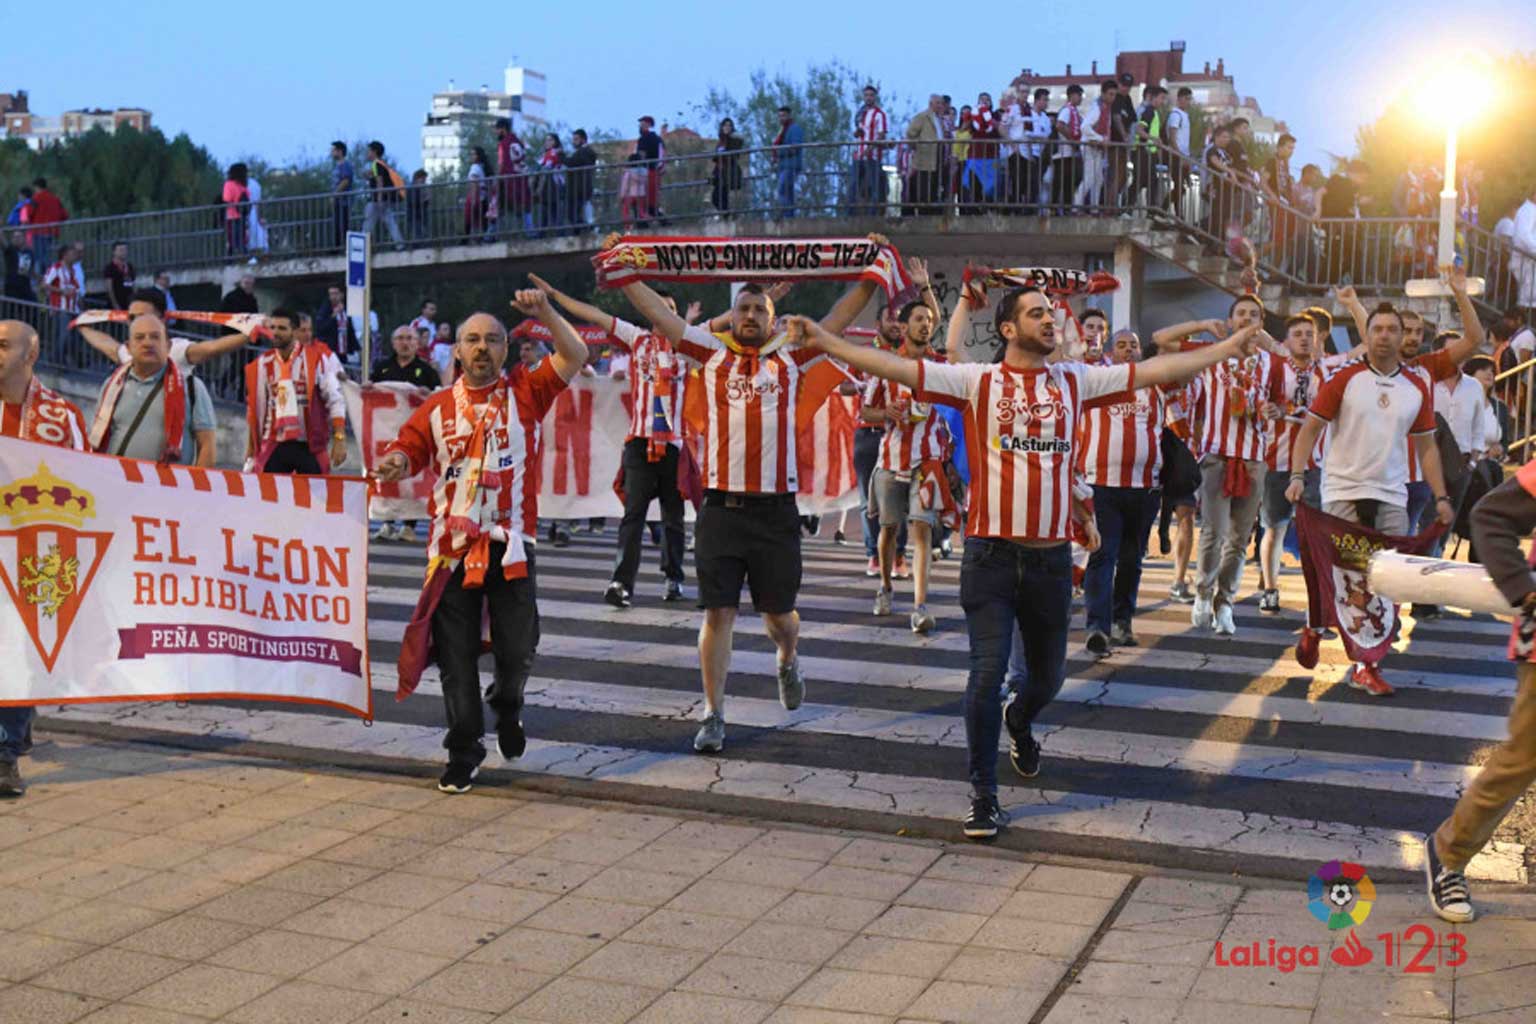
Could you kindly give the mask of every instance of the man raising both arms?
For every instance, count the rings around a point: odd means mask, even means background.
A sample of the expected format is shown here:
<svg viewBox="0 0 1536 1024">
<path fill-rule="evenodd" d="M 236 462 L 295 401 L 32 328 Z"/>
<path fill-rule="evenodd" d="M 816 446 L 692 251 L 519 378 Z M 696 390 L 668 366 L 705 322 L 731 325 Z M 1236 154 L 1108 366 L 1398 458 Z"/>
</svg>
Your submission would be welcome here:
<svg viewBox="0 0 1536 1024">
<path fill-rule="evenodd" d="M 169 338 L 169 357 L 183 374 L 191 372 L 191 368 L 226 353 L 239 350 L 252 340 L 244 333 L 233 332 L 208 341 L 197 341 L 176 337 Z M 88 344 L 114 363 L 125 365 L 133 361 L 128 345 L 92 324 L 97 321 L 93 314 L 99 312 L 105 322 L 107 311 L 87 311 L 76 321 L 77 329 Z M 165 293 L 155 287 L 135 290 L 125 311 L 125 321 L 131 322 L 142 316 L 153 315 L 165 322 L 167 318 Z"/>
<path fill-rule="evenodd" d="M 724 690 L 731 659 L 734 626 L 744 582 L 777 650 L 778 689 L 782 707 L 794 711 L 804 698 L 804 682 L 796 655 L 800 620 L 795 610 L 802 570 L 797 494 L 798 441 L 796 415 L 803 373 L 821 354 L 814 350 L 790 346 L 786 335 L 770 336 L 775 315 L 772 300 L 759 285 L 742 287 L 729 314 L 729 330 L 717 334 L 685 322 L 653 289 L 637 281 L 622 288 L 629 300 L 686 362 L 699 367 L 705 417 L 699 437 L 705 499 L 695 527 L 695 569 L 704 616 L 698 644 L 705 699 L 704 719 L 693 743 L 698 752 L 718 752 L 724 748 Z M 821 322 L 827 330 L 841 334 L 873 296 L 875 282 L 862 281 L 852 286 Z M 886 239 L 871 235 L 869 239 L 884 247 Z M 603 248 L 616 244 L 617 236 L 608 237 Z"/>
<path fill-rule="evenodd" d="M 1034 719 L 1055 696 L 1063 683 L 1072 591 L 1072 566 L 1069 546 L 1074 449 L 1084 401 L 1188 378 L 1220 360 L 1247 356 L 1258 329 L 1256 324 L 1239 331 L 1224 343 L 1142 362 L 1103 366 L 1048 361 L 1058 345 L 1050 300 L 1036 288 L 1019 288 L 1003 294 L 994 313 L 994 329 L 1006 346 L 1001 363 L 943 363 L 905 358 L 847 342 L 803 317 L 791 317 L 791 337 L 807 337 L 818 349 L 865 372 L 912 388 L 918 400 L 943 402 L 963 409 L 972 480 L 960 590 L 970 638 L 970 668 L 964 702 L 972 802 L 963 827 L 968 839 L 993 838 L 1007 819 L 998 803 L 996 769 L 1000 731 L 1006 720 L 1011 740 L 1010 761 L 1024 778 L 1039 771 L 1039 748 L 1030 731 Z M 999 697 L 1016 625 L 1023 631 L 1028 682 L 1004 707 Z M 953 316 L 967 317 L 970 305 L 962 297 Z"/>
</svg>

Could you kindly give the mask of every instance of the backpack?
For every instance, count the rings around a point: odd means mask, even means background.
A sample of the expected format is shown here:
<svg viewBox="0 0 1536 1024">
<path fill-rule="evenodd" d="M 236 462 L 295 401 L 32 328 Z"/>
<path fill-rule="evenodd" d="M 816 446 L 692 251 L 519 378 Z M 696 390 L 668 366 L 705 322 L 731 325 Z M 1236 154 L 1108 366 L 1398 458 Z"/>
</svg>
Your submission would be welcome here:
<svg viewBox="0 0 1536 1024">
<path fill-rule="evenodd" d="M 394 191 L 393 201 L 404 200 L 406 193 L 405 180 L 399 173 L 381 159 L 373 161 L 377 176 L 383 178 L 386 184 L 385 189 Z"/>
<path fill-rule="evenodd" d="M 1462 452 L 1445 418 L 1441 414 L 1435 413 L 1434 441 L 1440 457 L 1446 492 L 1453 496 L 1458 493 L 1469 472 L 1469 468 L 1466 457 Z"/>
</svg>

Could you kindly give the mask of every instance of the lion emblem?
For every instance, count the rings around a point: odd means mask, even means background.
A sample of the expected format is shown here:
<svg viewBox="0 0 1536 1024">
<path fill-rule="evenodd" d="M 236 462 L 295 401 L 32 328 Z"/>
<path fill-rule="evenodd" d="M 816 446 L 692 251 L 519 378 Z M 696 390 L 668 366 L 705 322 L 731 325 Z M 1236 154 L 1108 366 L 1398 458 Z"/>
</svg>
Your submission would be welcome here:
<svg viewBox="0 0 1536 1024">
<path fill-rule="evenodd" d="M 619 265 L 628 266 L 637 269 L 643 269 L 649 265 L 649 258 L 646 252 L 639 248 L 621 248 L 613 255 L 612 260 Z"/>
<path fill-rule="evenodd" d="M 79 563 L 76 557 L 65 558 L 55 543 L 41 559 L 35 556 L 24 558 L 21 563 L 20 587 L 28 603 L 39 606 L 44 615 L 54 618 L 66 600 L 75 593 Z"/>
</svg>

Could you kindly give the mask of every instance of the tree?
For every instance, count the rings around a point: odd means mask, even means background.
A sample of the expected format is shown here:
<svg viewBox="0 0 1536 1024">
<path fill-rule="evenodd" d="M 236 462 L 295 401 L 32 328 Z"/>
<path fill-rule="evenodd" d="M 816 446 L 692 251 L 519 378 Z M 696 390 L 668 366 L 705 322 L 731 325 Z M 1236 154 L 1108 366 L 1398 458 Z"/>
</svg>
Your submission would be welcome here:
<svg viewBox="0 0 1536 1024">
<path fill-rule="evenodd" d="M 50 189 L 60 195 L 73 218 L 90 217 L 208 204 L 216 196 L 223 174 L 209 152 L 181 134 L 170 140 L 157 128 L 144 132 L 123 124 L 111 133 L 99 127 L 36 152 L 19 140 L 7 140 L 0 148 L 0 178 L 11 197 L 17 188 L 40 176 L 49 180 Z"/>
</svg>

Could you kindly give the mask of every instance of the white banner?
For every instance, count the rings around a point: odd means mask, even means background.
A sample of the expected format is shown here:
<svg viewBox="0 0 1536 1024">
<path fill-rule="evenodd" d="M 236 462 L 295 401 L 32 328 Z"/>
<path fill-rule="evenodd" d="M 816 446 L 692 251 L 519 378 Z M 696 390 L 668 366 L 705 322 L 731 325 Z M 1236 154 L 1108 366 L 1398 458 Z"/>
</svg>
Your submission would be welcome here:
<svg viewBox="0 0 1536 1024">
<path fill-rule="evenodd" d="M 10 603 L 0 615 L 0 646 L 8 665 L 0 677 L 0 704 L 54 704 L 103 701 L 249 698 L 318 703 L 372 717 L 366 627 L 367 545 L 366 482 L 358 478 L 261 475 L 145 463 L 0 437 L 0 582 Z"/>
</svg>

